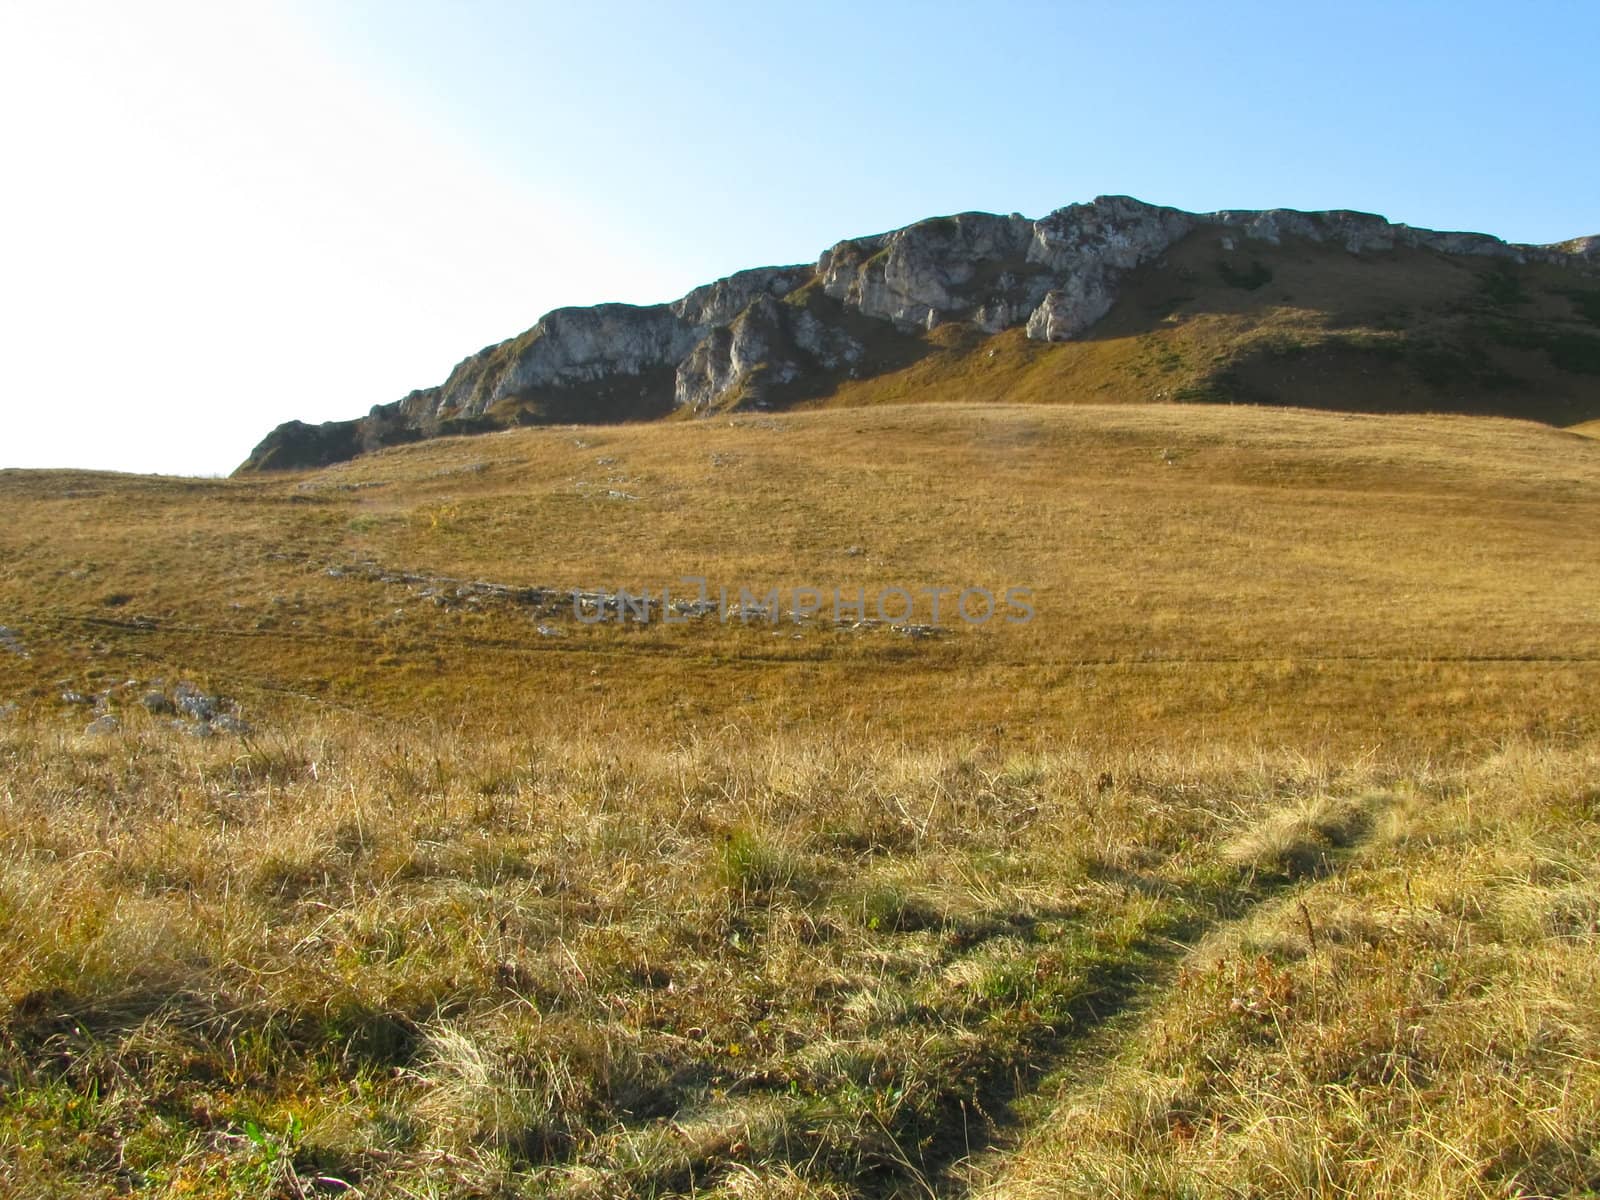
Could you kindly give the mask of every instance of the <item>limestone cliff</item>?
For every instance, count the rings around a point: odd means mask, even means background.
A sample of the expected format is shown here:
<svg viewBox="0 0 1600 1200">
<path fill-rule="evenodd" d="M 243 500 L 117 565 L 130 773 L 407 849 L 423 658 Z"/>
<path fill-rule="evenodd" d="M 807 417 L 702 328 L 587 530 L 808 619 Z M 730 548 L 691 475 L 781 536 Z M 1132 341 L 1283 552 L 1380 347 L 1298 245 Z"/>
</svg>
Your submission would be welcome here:
<svg viewBox="0 0 1600 1200">
<path fill-rule="evenodd" d="M 1353 256 L 1382 256 L 1403 247 L 1447 256 L 1567 266 L 1586 274 L 1600 266 L 1600 238 L 1581 238 L 1551 246 L 1513 245 L 1487 235 L 1420 230 L 1361 212 L 1230 211 L 1198 215 L 1111 195 L 1064 207 L 1040 219 L 973 213 L 930 219 L 891 232 L 842 241 L 823 252 L 815 266 L 754 268 L 704 286 L 671 303 L 642 306 L 611 304 L 554 310 L 522 334 L 462 360 L 443 383 L 373 409 L 362 419 L 312 426 L 292 420 L 267 435 L 240 470 L 308 467 L 349 458 L 382 446 L 448 433 L 481 431 L 521 423 L 629 420 L 768 404 L 785 387 L 891 369 L 912 352 L 915 339 L 951 322 L 964 322 L 983 335 L 1020 327 L 1035 342 L 1061 342 L 1083 337 L 1112 310 L 1124 277 L 1199 231 L 1211 229 L 1223 254 L 1292 242 L 1336 247 Z"/>
</svg>

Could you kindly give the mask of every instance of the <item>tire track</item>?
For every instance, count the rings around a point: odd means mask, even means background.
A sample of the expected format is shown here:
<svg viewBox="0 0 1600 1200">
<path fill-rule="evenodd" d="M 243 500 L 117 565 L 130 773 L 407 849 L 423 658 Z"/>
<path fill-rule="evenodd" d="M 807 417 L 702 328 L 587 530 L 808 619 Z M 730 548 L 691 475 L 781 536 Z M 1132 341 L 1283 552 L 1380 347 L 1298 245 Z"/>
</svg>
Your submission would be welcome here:
<svg viewBox="0 0 1600 1200">
<path fill-rule="evenodd" d="M 1148 975 L 1116 998 L 1116 1003 L 1088 1027 L 1069 1032 L 1050 1047 L 1049 1061 L 1038 1064 L 1013 1092 L 989 1129 L 986 1143 L 941 1164 L 921 1182 L 933 1200 L 990 1200 L 995 1183 L 1003 1178 L 1008 1160 L 1036 1124 L 1048 1121 L 1103 1084 L 1116 1060 L 1138 1040 L 1147 1020 L 1159 1007 L 1183 964 L 1265 915 L 1298 905 L 1304 910 L 1304 891 L 1343 872 L 1369 842 L 1379 817 L 1394 798 L 1384 793 L 1383 802 L 1367 805 L 1358 834 L 1345 845 L 1324 848 L 1320 870 L 1274 882 L 1261 893 L 1241 895 L 1239 905 L 1224 907 L 1215 918 L 1198 924 L 1163 946 L 1153 947 L 1143 962 Z M 1044 1101 L 1050 1092 L 1046 1114 L 1031 1124 L 1022 1111 L 1029 1104 Z M 1253 871 L 1245 887 L 1255 886 Z"/>
</svg>

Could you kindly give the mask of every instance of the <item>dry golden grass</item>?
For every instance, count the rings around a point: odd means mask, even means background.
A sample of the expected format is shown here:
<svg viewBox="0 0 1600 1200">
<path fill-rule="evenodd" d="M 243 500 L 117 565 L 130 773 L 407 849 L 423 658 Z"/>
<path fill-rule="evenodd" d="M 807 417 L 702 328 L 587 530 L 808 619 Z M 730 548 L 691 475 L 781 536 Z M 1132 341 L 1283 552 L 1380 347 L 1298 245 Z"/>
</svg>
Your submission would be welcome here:
<svg viewBox="0 0 1600 1200">
<path fill-rule="evenodd" d="M 1454 417 L 1372 417 L 1242 408 L 1059 408 L 916 406 L 740 418 L 697 424 L 519 431 L 397 449 L 310 476 L 198 482 L 64 474 L 0 476 L 12 523 L 0 535 L 0 621 L 21 629 L 35 656 L 0 655 L 0 694 L 50 707 L 65 678 L 82 690 L 130 677 L 199 675 L 261 707 L 302 704 L 287 693 L 403 719 L 421 713 L 525 732 L 739 722 L 787 729 L 873 726 L 900 737 L 1001 736 L 1023 745 L 1041 736 L 1355 746 L 1404 742 L 1436 750 L 1471 748 L 1486 738 L 1575 728 L 1595 707 L 1600 562 L 1592 552 L 1600 462 L 1592 441 L 1530 424 Z M 540 637 L 527 611 L 489 604 L 440 606 L 418 588 L 326 574 L 328 565 L 359 563 L 525 585 L 658 588 L 692 573 L 732 588 L 1032 587 L 1037 618 L 1027 625 L 953 626 L 948 636 L 915 642 L 891 633 L 697 625 L 592 629 L 563 618 L 560 637 Z"/>
<path fill-rule="evenodd" d="M 134 1185 L 156 1195 L 303 1195 L 358 1185 L 366 1195 L 912 1195 L 990 1189 L 999 1195 L 1561 1194 L 1594 1179 L 1600 1100 L 1596 751 L 1519 746 L 1452 768 L 1367 756 L 1355 762 L 1281 755 L 897 750 L 885 743 L 737 735 L 654 748 L 626 736 L 595 744 L 408 729 L 404 735 L 331 720 L 255 740 L 197 742 L 159 721 L 130 718 L 128 730 L 97 738 L 24 725 L 0 734 L 0 954 L 10 967 L 0 999 L 0 1177 L 25 1194 L 76 1194 Z M 1024 1096 L 1063 1062 L 1060 1107 Z M 1018 1111 L 1033 1132 L 1006 1155 Z"/>
<path fill-rule="evenodd" d="M 73 472 L 0 473 L 0 706 L 0 842 L 0 1195 L 715 1196 L 1568 1194 L 1595 1187 L 1596 698 L 1600 445 L 1528 422 L 1245 409 L 978 405 L 838 409 L 643 427 L 534 429 L 404 447 L 313 474 L 234 480 L 157 479 Z M 651 588 L 694 573 L 731 586 L 1031 586 L 1037 618 L 929 636 L 806 625 L 596 625 L 454 584 L 383 580 L 395 570 L 521 585 Z M 138 703 L 155 679 L 230 695 L 255 731 L 200 740 Z M 95 698 L 121 728 L 84 733 L 93 711 L 61 694 Z"/>
<path fill-rule="evenodd" d="M 896 751 L 884 744 L 738 737 L 651 749 L 634 740 L 526 743 L 440 731 L 403 736 L 330 722 L 252 742 L 197 742 L 156 719 L 97 738 L 23 726 L 0 740 L 0 955 L 11 966 L 0 999 L 0 1063 L 11 1097 L 0 1109 L 0 1146 L 14 1181 L 63 1192 L 120 1180 L 161 1194 L 291 1192 L 321 1172 L 380 1195 L 431 1186 L 466 1194 L 495 1180 L 539 1193 L 614 1195 L 749 1185 L 738 1171 L 895 1193 L 961 1156 L 1065 1034 L 1115 1008 L 1159 966 L 1169 942 L 1257 895 L 1258 881 L 1218 862 L 1218 839 L 1253 814 L 1328 782 L 1330 768 L 1297 760 L 1190 760 Z"/>
<path fill-rule="evenodd" d="M 1238 1195 L 1476 1197 L 1589 1195 L 1600 1185 L 1600 815 L 1595 784 L 1600 758 L 1517 746 L 1465 771 L 1441 792 L 1414 791 L 1384 811 L 1375 832 L 1336 873 L 1216 930 L 1192 953 L 1172 986 L 1094 1072 L 1063 1080 L 1060 1098 L 1015 1155 L 995 1163 L 979 1195 L 999 1200 L 1033 1197 L 1218 1197 Z"/>
</svg>

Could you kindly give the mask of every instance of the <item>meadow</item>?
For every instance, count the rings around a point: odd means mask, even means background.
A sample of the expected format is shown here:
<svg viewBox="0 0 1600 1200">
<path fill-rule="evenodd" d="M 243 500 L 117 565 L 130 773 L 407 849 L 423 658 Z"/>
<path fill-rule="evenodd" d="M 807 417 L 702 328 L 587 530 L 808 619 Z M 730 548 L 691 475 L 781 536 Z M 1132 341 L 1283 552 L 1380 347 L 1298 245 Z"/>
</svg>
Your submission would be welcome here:
<svg viewBox="0 0 1600 1200">
<path fill-rule="evenodd" d="M 0 471 L 0 1133 L 0 1194 L 203 1196 L 1569 1196 L 1600 1190 L 1600 600 L 1600 440 L 1578 431 L 1490 417 L 1352 414 L 1230 405 L 881 404 L 656 424 L 523 429 L 396 448 L 318 471 L 220 480 Z M 737 589 L 1029 588 L 1036 614 L 1027 622 L 795 620 L 578 621 L 567 590 L 674 589 L 685 575 Z"/>
</svg>

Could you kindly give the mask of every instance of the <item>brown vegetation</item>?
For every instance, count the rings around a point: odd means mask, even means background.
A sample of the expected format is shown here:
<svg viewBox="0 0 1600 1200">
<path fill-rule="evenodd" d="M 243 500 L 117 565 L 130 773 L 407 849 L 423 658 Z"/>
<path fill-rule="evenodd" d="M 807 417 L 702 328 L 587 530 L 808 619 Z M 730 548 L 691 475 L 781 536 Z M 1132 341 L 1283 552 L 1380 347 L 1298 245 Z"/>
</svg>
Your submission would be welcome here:
<svg viewBox="0 0 1600 1200">
<path fill-rule="evenodd" d="M 394 448 L 321 472 L 232 481 L 67 473 L 0 472 L 0 715 L 0 1193 L 203 1195 L 1213 1196 L 1577 1195 L 1600 1179 L 1596 830 L 1600 446 L 1528 422 L 1217 407 L 969 405 L 838 409 L 641 426 L 529 429 Z M 831 623 L 587 625 L 525 593 L 461 585 L 658 588 L 688 573 L 732 587 L 1030 586 L 1037 617 L 930 634 Z M 208 738 L 139 700 L 158 680 L 230 696 L 252 729 Z"/>
</svg>

